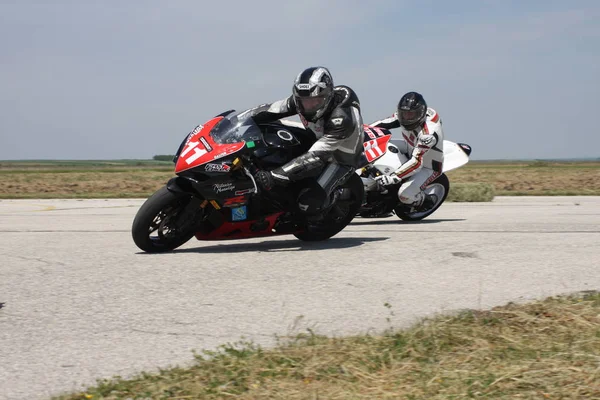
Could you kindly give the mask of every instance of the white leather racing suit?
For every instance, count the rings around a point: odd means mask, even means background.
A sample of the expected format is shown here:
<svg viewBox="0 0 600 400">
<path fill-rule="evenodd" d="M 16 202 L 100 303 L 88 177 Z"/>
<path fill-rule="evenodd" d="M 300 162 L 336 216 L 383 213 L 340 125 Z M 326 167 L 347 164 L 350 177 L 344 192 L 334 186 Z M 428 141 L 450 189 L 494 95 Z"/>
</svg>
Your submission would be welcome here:
<svg viewBox="0 0 600 400">
<path fill-rule="evenodd" d="M 441 119 L 438 113 L 432 108 L 428 108 L 425 122 L 417 130 L 407 130 L 400 126 L 396 113 L 391 117 L 374 122 L 370 126 L 392 129 L 400 127 L 402 138 L 395 137 L 394 140 L 398 142 L 400 160 L 403 165 L 389 175 L 395 174 L 402 182 L 398 192 L 399 199 L 402 203 L 410 205 L 420 205 L 423 200 L 423 189 L 438 177 L 442 172 L 444 154 L 443 153 L 443 142 L 444 138 Z"/>
</svg>

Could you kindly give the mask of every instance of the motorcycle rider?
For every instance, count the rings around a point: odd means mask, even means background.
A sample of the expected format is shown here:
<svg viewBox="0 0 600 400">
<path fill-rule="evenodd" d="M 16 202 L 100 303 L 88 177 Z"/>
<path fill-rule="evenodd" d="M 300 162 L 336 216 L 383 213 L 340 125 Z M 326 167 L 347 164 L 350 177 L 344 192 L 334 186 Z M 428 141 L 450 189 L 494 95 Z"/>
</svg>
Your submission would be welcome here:
<svg viewBox="0 0 600 400">
<path fill-rule="evenodd" d="M 358 165 L 363 149 L 363 124 L 358 97 L 352 89 L 346 86 L 334 86 L 331 74 L 327 68 L 319 66 L 305 69 L 295 78 L 291 96 L 270 104 L 264 104 L 251 110 L 256 123 L 272 122 L 280 119 L 298 114 L 305 129 L 313 133 L 317 139 L 308 152 L 271 171 L 261 170 L 254 174 L 256 182 L 263 190 L 270 191 L 276 186 L 285 186 L 292 182 L 317 175 L 317 185 L 311 189 L 303 189 L 297 200 L 300 209 L 308 214 L 316 214 L 332 203 L 331 194 L 339 182 L 354 172 Z"/>
<path fill-rule="evenodd" d="M 409 207 L 413 207 L 415 211 L 425 210 L 431 208 L 437 200 L 434 195 L 424 196 L 423 192 L 424 188 L 438 177 L 442 172 L 444 155 L 443 150 L 443 142 L 444 138 L 441 118 L 435 110 L 429 107 L 421 94 L 416 92 L 409 92 L 402 96 L 397 106 L 397 110 L 391 117 L 374 122 L 370 126 L 388 129 L 401 128 L 402 137 L 398 146 L 402 165 L 390 174 L 378 176 L 376 179 L 384 188 L 401 183 L 398 192 L 399 201 Z"/>
</svg>

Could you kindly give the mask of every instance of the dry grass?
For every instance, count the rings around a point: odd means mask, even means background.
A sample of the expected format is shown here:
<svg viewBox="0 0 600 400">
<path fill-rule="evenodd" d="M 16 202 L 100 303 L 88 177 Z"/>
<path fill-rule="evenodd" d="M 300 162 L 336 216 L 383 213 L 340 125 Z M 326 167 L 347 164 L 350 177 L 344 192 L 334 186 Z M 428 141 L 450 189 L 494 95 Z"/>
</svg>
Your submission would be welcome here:
<svg viewBox="0 0 600 400">
<path fill-rule="evenodd" d="M 142 167 L 127 169 L 107 168 L 69 169 L 62 169 L 52 168 L 28 170 L 0 170 L 0 198 L 108 198 L 131 197 L 147 197 L 166 183 L 168 179 L 174 176 L 172 168 L 152 168 Z"/>
<path fill-rule="evenodd" d="M 328 338 L 310 334 L 301 336 L 274 349 L 266 350 L 250 344 L 225 345 L 219 351 L 203 353 L 192 368 L 163 370 L 158 374 L 144 374 L 136 379 L 104 381 L 83 393 L 61 397 L 60 400 L 92 399 L 408 399 L 600 399 L 600 295 L 590 294 L 582 297 L 563 297 L 522 305 L 512 304 L 487 311 L 465 311 L 453 316 L 442 316 L 424 321 L 409 330 L 390 332 L 380 336 L 360 336 L 340 338 Z"/>
<path fill-rule="evenodd" d="M 92 162 L 0 163 L 0 198 L 98 198 L 121 197 L 147 197 L 163 185 L 174 175 L 172 164 L 130 160 L 126 162 Z M 492 195 L 600 195 L 600 162 L 558 163 L 537 162 L 523 163 L 496 163 L 472 162 L 463 167 L 448 173 L 451 184 L 450 201 L 473 201 L 470 196 L 488 198 Z M 468 186 L 474 183 L 486 184 L 477 188 Z M 489 185 L 494 187 L 490 194 Z"/>
<path fill-rule="evenodd" d="M 450 190 L 446 201 L 455 202 L 489 202 L 493 200 L 495 191 L 493 185 L 486 183 L 450 183 Z"/>
<path fill-rule="evenodd" d="M 472 162 L 461 168 L 451 171 L 447 174 L 451 183 L 464 183 L 479 182 L 493 185 L 496 195 L 600 195 L 600 162 L 555 162 L 533 161 L 535 162 L 509 163 L 496 163 Z"/>
</svg>

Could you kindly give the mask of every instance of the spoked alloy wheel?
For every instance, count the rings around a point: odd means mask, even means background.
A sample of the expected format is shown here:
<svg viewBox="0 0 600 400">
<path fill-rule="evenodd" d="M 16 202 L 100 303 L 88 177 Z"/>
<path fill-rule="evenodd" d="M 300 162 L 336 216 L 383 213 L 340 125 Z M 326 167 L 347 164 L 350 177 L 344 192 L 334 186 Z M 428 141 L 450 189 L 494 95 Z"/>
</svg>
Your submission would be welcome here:
<svg viewBox="0 0 600 400">
<path fill-rule="evenodd" d="M 178 213 L 182 208 L 176 206 L 168 205 L 165 209 L 161 210 L 150 225 L 149 228 L 149 238 L 155 242 L 167 242 L 175 240 L 178 234 L 178 230 L 175 224 Z"/>
<path fill-rule="evenodd" d="M 198 206 L 200 200 L 188 194 L 172 192 L 163 187 L 146 200 L 137 213 L 132 226 L 132 236 L 135 243 L 141 250 L 152 253 L 170 251 L 182 245 L 194 236 L 196 226 L 203 210 Z"/>
</svg>

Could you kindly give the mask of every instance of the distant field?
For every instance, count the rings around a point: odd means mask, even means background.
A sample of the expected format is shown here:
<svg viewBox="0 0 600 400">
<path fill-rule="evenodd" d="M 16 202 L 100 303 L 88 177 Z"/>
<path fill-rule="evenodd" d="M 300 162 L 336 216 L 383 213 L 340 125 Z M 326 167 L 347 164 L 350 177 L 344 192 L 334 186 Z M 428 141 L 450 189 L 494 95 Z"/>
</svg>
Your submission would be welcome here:
<svg viewBox="0 0 600 400">
<path fill-rule="evenodd" d="M 600 161 L 578 162 L 553 162 L 541 161 L 519 162 L 495 162 L 473 161 L 463 167 L 447 173 L 451 183 L 477 182 L 488 183 L 494 186 L 496 196 L 497 195 L 600 195 Z"/>
<path fill-rule="evenodd" d="M 61 161 L 33 160 L 29 161 L 0 161 L 0 198 L 96 198 L 119 197 L 146 197 L 165 184 L 168 179 L 173 176 L 173 164 L 167 161 L 141 160 L 71 160 Z M 495 162 L 473 161 L 466 166 L 448 173 L 451 184 L 480 182 L 493 185 L 496 195 L 600 195 L 600 161 L 578 162 L 548 162 L 544 161 L 514 162 Z"/>
<path fill-rule="evenodd" d="M 0 198 L 103 198 L 146 197 L 165 184 L 168 179 L 173 176 L 173 163 L 169 162 L 149 160 L 78 160 L 76 161 L 0 161 Z"/>
<path fill-rule="evenodd" d="M 121 160 L 27 160 L 5 161 L 0 161 L 0 170 L 11 169 L 41 169 L 78 168 L 115 167 L 128 167 L 151 166 L 163 166 L 171 168 L 173 163 L 169 161 L 143 160 L 128 159 Z"/>
</svg>

